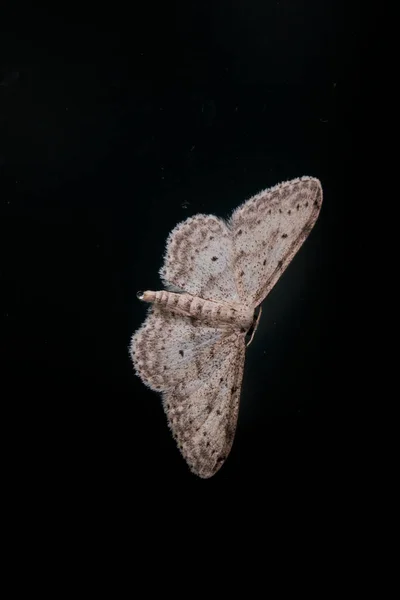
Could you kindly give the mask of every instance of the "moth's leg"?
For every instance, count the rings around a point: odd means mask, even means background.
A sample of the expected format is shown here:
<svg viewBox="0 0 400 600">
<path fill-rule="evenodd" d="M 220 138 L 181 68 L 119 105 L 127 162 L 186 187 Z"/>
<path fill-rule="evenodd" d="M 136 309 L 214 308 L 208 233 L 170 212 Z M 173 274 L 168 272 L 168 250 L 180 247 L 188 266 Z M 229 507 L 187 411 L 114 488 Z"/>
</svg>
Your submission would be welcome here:
<svg viewBox="0 0 400 600">
<path fill-rule="evenodd" d="M 253 338 L 258 326 L 262 311 L 262 307 L 260 305 L 260 308 L 253 330 L 251 337 L 248 343 L 247 342 L 247 347 L 250 345 L 253 339 Z"/>
</svg>

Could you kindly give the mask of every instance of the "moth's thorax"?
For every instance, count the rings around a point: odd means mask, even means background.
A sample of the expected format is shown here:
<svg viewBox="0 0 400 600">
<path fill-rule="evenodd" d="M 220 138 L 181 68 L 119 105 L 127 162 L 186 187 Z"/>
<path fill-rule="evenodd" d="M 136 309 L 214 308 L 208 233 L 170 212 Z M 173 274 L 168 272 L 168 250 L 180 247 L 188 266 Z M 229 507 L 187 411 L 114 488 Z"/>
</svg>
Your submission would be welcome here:
<svg viewBox="0 0 400 600">
<path fill-rule="evenodd" d="M 187 293 L 176 293 L 163 290 L 161 291 L 146 291 L 139 297 L 144 301 L 161 305 L 172 312 L 197 319 L 212 325 L 231 324 L 232 328 L 247 332 L 253 321 L 254 309 L 241 304 L 220 302 L 207 300 Z"/>
</svg>

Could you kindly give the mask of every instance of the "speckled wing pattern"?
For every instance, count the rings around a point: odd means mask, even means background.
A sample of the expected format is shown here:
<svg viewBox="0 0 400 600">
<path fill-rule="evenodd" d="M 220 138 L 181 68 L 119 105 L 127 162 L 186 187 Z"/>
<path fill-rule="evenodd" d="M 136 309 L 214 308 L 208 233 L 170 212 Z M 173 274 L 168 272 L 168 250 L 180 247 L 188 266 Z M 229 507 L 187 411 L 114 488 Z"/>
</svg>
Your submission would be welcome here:
<svg viewBox="0 0 400 600">
<path fill-rule="evenodd" d="M 182 454 L 193 472 L 203 478 L 212 476 L 224 462 L 230 451 L 233 441 L 236 427 L 241 384 L 243 373 L 245 348 L 244 335 L 230 329 L 208 327 L 199 321 L 178 315 L 154 305 L 143 325 L 136 333 L 131 342 L 132 357 L 136 371 L 143 381 L 152 389 L 163 393 L 163 404 L 172 433 Z"/>
<path fill-rule="evenodd" d="M 233 241 L 231 232 L 224 221 L 212 215 L 198 214 L 177 225 L 168 236 L 164 264 L 159 273 L 167 288 L 172 285 L 189 293 L 210 300 L 231 301 L 236 302 L 240 301 L 236 284 L 233 274 L 234 265 Z"/>
<path fill-rule="evenodd" d="M 213 476 L 223 464 L 231 449 L 236 428 L 245 352 L 245 333 L 239 328 L 238 323 L 214 320 L 211 324 L 200 311 L 185 315 L 175 313 L 168 302 L 165 306 L 154 304 L 141 328 L 132 337 L 130 351 L 136 372 L 147 385 L 163 395 L 163 404 L 172 433 L 183 456 L 194 474 L 204 478 Z M 262 302 L 301 246 L 317 219 L 322 201 L 322 189 L 319 181 L 311 177 L 303 177 L 260 192 L 234 211 L 228 223 L 212 215 L 196 215 L 177 225 L 168 237 L 165 258 L 160 274 L 167 289 L 179 289 L 195 297 L 216 303 L 217 307 L 240 305 L 253 309 Z"/>
<path fill-rule="evenodd" d="M 255 307 L 260 304 L 270 291 L 302 245 L 310 232 L 318 216 L 322 201 L 322 189 L 319 180 L 311 177 L 303 177 L 276 186 L 261 192 L 247 201 L 235 210 L 228 224 L 233 234 L 233 250 L 235 258 L 235 274 L 241 300 Z"/>
</svg>

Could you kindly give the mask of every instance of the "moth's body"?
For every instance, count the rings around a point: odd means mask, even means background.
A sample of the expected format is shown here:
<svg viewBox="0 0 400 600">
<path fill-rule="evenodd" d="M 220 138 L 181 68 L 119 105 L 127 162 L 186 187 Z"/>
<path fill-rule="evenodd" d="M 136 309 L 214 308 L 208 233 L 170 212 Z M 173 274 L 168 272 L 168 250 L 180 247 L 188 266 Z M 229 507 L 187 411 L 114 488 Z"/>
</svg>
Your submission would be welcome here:
<svg viewBox="0 0 400 600">
<path fill-rule="evenodd" d="M 211 301 L 186 293 L 177 293 L 164 290 L 159 291 L 146 291 L 138 298 L 146 302 L 157 304 L 169 311 L 176 314 L 194 319 L 211 327 L 221 327 L 244 334 L 249 330 L 253 322 L 254 309 L 238 303 L 229 303 L 218 301 Z"/>
<path fill-rule="evenodd" d="M 196 215 L 177 225 L 168 237 L 165 259 L 160 273 L 166 288 L 180 291 L 146 291 L 138 297 L 151 305 L 147 319 L 132 338 L 130 351 L 136 372 L 151 389 L 162 393 L 164 409 L 173 435 L 182 454 L 193 473 L 203 478 L 211 477 L 219 470 L 231 450 L 236 428 L 245 356 L 246 334 L 253 325 L 253 336 L 261 313 L 254 324 L 255 311 L 274 286 L 309 234 L 318 216 L 322 201 L 322 189 L 319 181 L 311 177 L 302 177 L 260 192 L 236 209 L 227 222 L 213 215 Z"/>
</svg>

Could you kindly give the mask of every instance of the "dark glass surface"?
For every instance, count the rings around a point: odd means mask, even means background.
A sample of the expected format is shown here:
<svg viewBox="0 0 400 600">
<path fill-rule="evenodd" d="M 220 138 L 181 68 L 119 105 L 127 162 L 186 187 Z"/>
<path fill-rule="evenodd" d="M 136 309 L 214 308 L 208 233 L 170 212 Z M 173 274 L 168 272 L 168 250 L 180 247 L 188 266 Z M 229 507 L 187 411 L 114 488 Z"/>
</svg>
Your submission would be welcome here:
<svg viewBox="0 0 400 600">
<path fill-rule="evenodd" d="M 363 260 L 366 243 L 359 224 L 372 199 L 368 184 L 366 115 L 373 102 L 365 93 L 368 49 L 374 25 L 358 2 L 347 8 L 336 2 L 243 2 L 236 1 L 134 6 L 116 2 L 111 8 L 34 8 L 19 19 L 16 7 L 2 21 L 0 77 L 1 284 L 1 370 L 7 375 L 2 396 L 11 413 L 9 425 L 52 471 L 68 473 L 71 463 L 82 483 L 103 477 L 123 495 L 132 483 L 148 485 L 171 481 L 216 486 L 229 480 L 278 482 L 286 478 L 315 480 L 334 459 L 339 444 L 333 423 L 345 425 L 349 411 L 362 405 L 359 376 L 363 367 L 354 357 L 366 352 L 363 309 L 357 297 L 361 281 L 365 286 Z M 180 221 L 199 212 L 225 217 L 244 200 L 263 189 L 304 174 L 320 178 L 324 194 L 323 208 L 313 232 L 265 302 L 257 333 L 247 353 L 238 428 L 231 456 L 215 479 L 203 483 L 190 474 L 169 433 L 158 394 L 152 392 L 134 375 L 128 352 L 129 339 L 145 318 L 146 306 L 135 297 L 138 290 L 162 288 L 158 274 L 168 233 Z"/>
</svg>

